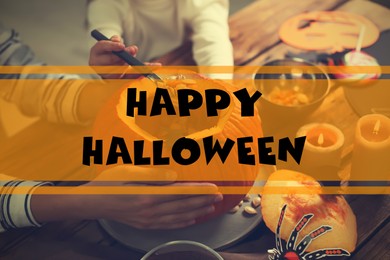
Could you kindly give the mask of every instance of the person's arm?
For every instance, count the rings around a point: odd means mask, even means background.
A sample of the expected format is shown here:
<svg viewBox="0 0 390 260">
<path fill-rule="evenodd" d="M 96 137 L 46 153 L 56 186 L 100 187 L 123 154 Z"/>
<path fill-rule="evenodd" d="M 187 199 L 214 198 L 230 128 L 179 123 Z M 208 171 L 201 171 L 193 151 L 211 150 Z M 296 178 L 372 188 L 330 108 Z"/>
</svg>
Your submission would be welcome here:
<svg viewBox="0 0 390 260">
<path fill-rule="evenodd" d="M 195 10 L 194 13 L 189 22 L 193 32 L 192 38 L 193 44 L 193 52 L 195 60 L 199 66 L 234 66 L 233 55 L 233 48 L 229 36 L 228 13 L 228 0 L 214 0 L 205 2 L 197 0 L 191 0 L 193 7 L 187 11 Z"/>
<path fill-rule="evenodd" d="M 3 82 L 0 91 L 0 97 L 9 102 L 16 104 L 23 113 L 28 116 L 38 116 L 52 122 L 79 124 L 84 124 L 93 119 L 100 107 L 122 84 L 118 83 L 114 84 L 96 80 L 91 80 L 81 79 L 78 75 L 70 74 L 41 74 L 39 75 L 29 74 L 27 67 L 24 75 L 18 74 L 4 74 L 0 75 L 0 79 L 7 79 L 6 83 Z M 21 41 L 17 33 L 13 30 L 9 30 L 0 26 L 0 66 L 11 66 L 44 65 L 44 63 L 38 60 L 30 48 Z M 102 43 L 91 51 L 91 54 L 100 53 L 102 48 L 114 48 L 108 43 Z M 127 48 L 131 54 L 135 54 L 137 50 L 132 47 Z M 30 81 L 22 81 L 25 79 Z"/>
<path fill-rule="evenodd" d="M 53 122 L 76 123 L 83 123 L 78 116 L 78 111 L 79 97 L 85 86 L 84 81 L 77 75 L 57 73 L 59 74 L 41 74 L 37 75 L 29 73 L 28 68 L 26 67 L 22 74 L 0 74 L 0 80 L 5 79 L 0 90 L 0 97 L 9 102 L 16 104 L 23 113 L 28 116 L 39 116 Z M 0 26 L 0 66 L 28 66 L 28 65 L 41 66 L 45 64 L 37 59 L 31 49 L 21 41 L 17 33 L 13 30 L 9 30 Z M 26 83 L 25 79 L 30 80 Z"/>
<path fill-rule="evenodd" d="M 0 228 L 0 233 L 9 230 L 26 227 L 40 227 L 43 223 L 67 220 L 92 220 L 104 218 L 114 220 L 137 228 L 150 229 L 170 229 L 183 227 L 194 224 L 196 218 L 212 213 L 215 209 L 213 204 L 220 202 L 223 198 L 215 185 L 206 183 L 178 183 L 168 184 L 176 178 L 174 172 L 155 168 L 145 168 L 133 166 L 118 166 L 101 173 L 100 177 L 105 176 L 104 178 L 120 175 L 125 179 L 134 174 L 144 175 L 146 180 L 152 175 L 167 180 L 161 184 L 179 186 L 186 185 L 207 187 L 216 195 L 152 195 L 140 194 L 128 195 L 124 194 L 108 195 L 92 194 L 88 195 L 79 190 L 85 187 L 101 186 L 105 185 L 114 186 L 127 186 L 130 190 L 132 185 L 142 184 L 127 181 L 103 182 L 97 179 L 81 186 L 68 188 L 68 194 L 37 194 L 40 187 L 52 184 L 48 183 L 16 180 L 4 175 L 0 175 L 0 179 L 5 181 L 0 181 Z M 29 191 L 25 194 L 13 193 L 14 187 L 29 187 Z"/>
<path fill-rule="evenodd" d="M 50 185 L 50 183 L 34 182 L 14 180 L 8 177 L 0 179 L 5 181 L 0 184 L 0 231 L 28 226 L 37 226 L 41 223 L 69 219 L 87 219 L 108 218 L 141 228 L 176 228 L 186 226 L 194 223 L 194 219 L 214 211 L 212 204 L 221 200 L 221 195 L 190 196 L 184 195 L 162 196 L 141 196 L 67 195 L 40 195 L 33 192 L 43 185 Z M 13 75 L 2 75 L 3 78 L 13 79 L 11 83 L 3 85 L 0 89 L 0 96 L 19 105 L 26 112 L 42 116 L 52 121 L 63 122 L 78 122 L 83 119 L 87 120 L 95 114 L 99 105 L 116 89 L 111 86 L 104 86 L 97 83 L 86 84 L 75 75 L 71 76 L 56 74 L 51 76 L 48 84 L 31 85 L 21 84 L 19 79 L 34 76 L 27 74 L 29 76 Z M 0 43 L 2 65 L 37 65 L 30 49 L 19 41 L 16 34 L 13 32 L 0 39 L 5 39 L 6 43 Z M 143 172 L 137 167 L 117 167 L 107 171 L 109 175 L 119 172 L 125 174 L 139 174 Z M 29 192 L 25 194 L 17 194 L 12 192 L 15 186 L 30 186 Z M 193 185 L 208 185 L 216 191 L 215 185 L 201 183 Z M 40 75 L 42 79 L 47 79 L 48 75 Z M 75 80 L 64 80 L 65 77 L 71 77 Z M 124 185 L 129 184 L 122 182 L 115 185 Z M 94 182 L 86 185 L 96 185 Z"/>
<path fill-rule="evenodd" d="M 90 32 L 94 29 L 97 29 L 109 38 L 115 35 L 123 36 L 123 21 L 126 15 L 126 11 L 128 10 L 129 6 L 129 0 L 89 0 L 87 10 L 88 28 Z"/>
<path fill-rule="evenodd" d="M 0 174 L 0 232 L 3 232 L 7 230 L 24 227 L 39 227 L 40 225 L 38 221 L 34 217 L 32 213 L 30 205 L 32 194 L 36 188 L 40 186 L 47 185 L 51 185 L 50 183 L 44 182 L 23 181 L 17 180 L 5 175 Z M 17 187 L 31 187 L 28 193 L 24 194 L 12 194 L 12 191 Z"/>
<path fill-rule="evenodd" d="M 220 202 L 223 198 L 215 185 L 206 183 L 179 183 L 167 184 L 176 178 L 173 172 L 161 169 L 153 168 L 145 168 L 134 166 L 118 166 L 101 173 L 100 177 L 116 177 L 120 176 L 124 179 L 136 174 L 144 177 L 148 179 L 152 176 L 158 176 L 162 179 L 166 179 L 165 185 L 182 186 L 184 185 L 208 187 L 213 194 L 207 195 L 171 195 L 123 194 L 107 195 L 93 194 L 87 195 L 80 191 L 83 187 L 103 186 L 103 185 L 127 187 L 131 189 L 132 185 L 143 185 L 140 183 L 132 183 L 128 181 L 103 182 L 99 181 L 99 177 L 93 181 L 78 187 L 69 187 L 69 194 L 61 195 L 45 195 L 33 194 L 31 201 L 31 211 L 38 223 L 42 223 L 65 220 L 91 220 L 104 218 L 120 222 L 137 228 L 148 229 L 170 229 L 184 227 L 194 224 L 196 218 L 212 213 L 215 209 L 213 204 Z"/>
</svg>

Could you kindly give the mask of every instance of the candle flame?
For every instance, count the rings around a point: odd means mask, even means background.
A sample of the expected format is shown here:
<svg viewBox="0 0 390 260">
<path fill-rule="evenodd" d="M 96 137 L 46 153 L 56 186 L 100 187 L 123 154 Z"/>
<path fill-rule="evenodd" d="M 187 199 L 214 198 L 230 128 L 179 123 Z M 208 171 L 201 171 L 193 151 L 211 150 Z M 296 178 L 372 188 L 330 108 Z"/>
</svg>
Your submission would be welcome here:
<svg viewBox="0 0 390 260">
<path fill-rule="evenodd" d="M 317 141 L 320 146 L 322 146 L 324 143 L 324 137 L 323 133 L 321 133 L 318 138 L 318 141 Z"/>
<path fill-rule="evenodd" d="M 377 135 L 379 132 L 381 125 L 381 121 L 379 120 L 377 120 L 374 127 L 373 132 L 373 134 Z"/>
</svg>

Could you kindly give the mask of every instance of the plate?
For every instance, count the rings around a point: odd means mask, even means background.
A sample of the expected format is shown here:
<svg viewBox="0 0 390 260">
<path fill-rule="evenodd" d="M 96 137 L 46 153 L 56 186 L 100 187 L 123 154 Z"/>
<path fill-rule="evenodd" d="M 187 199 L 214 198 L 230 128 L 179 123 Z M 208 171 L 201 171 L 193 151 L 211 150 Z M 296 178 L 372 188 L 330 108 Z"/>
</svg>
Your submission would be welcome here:
<svg viewBox="0 0 390 260">
<path fill-rule="evenodd" d="M 237 213 L 227 213 L 203 223 L 184 228 L 172 230 L 141 230 L 114 221 L 104 220 L 99 221 L 104 230 L 115 239 L 124 245 L 135 250 L 143 252 L 149 251 L 157 246 L 171 241 L 180 240 L 189 240 L 198 242 L 204 244 L 213 249 L 218 250 L 226 248 L 243 239 L 262 221 L 262 217 L 260 207 L 256 209 L 259 214 L 252 216 L 243 215 L 243 207 L 250 205 L 250 202 L 245 202 Z M 275 171 L 275 167 L 269 166 L 262 166 L 259 175 L 263 180 L 270 174 Z M 263 186 L 265 181 L 255 181 L 255 186 Z M 251 197 L 257 196 L 255 193 Z"/>
</svg>

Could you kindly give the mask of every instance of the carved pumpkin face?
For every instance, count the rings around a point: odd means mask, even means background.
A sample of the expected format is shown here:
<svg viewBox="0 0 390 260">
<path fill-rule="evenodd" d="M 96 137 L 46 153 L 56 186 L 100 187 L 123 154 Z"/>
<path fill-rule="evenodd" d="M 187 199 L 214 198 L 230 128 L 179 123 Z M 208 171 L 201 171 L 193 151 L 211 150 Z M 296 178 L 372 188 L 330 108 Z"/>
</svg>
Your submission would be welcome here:
<svg viewBox="0 0 390 260">
<path fill-rule="evenodd" d="M 240 104 L 233 95 L 229 94 L 231 101 L 228 107 L 219 111 L 217 116 L 209 117 L 206 113 L 206 100 L 204 96 L 205 90 L 212 89 L 224 90 L 227 94 L 239 90 L 234 87 L 221 81 L 206 79 L 193 72 L 177 70 L 171 71 L 160 69 L 157 74 L 169 73 L 173 75 L 186 75 L 187 79 L 178 78 L 171 80 L 166 80 L 165 84 L 158 86 L 148 79 L 141 78 L 126 85 L 112 97 L 99 114 L 94 127 L 94 138 L 103 140 L 103 158 L 107 158 L 111 140 L 113 136 L 125 138 L 130 157 L 134 159 L 134 140 L 144 140 L 143 156 L 153 158 L 153 140 L 164 140 L 163 157 L 170 157 L 173 145 L 177 139 L 184 137 L 194 140 L 198 143 L 202 154 L 197 162 L 187 165 L 182 165 L 171 159 L 169 165 L 160 166 L 148 165 L 144 167 L 167 167 L 177 172 L 179 181 L 204 182 L 212 182 L 219 186 L 247 186 L 249 190 L 259 171 L 260 166 L 257 161 L 255 165 L 238 164 L 238 147 L 234 145 L 224 163 L 217 155 L 208 164 L 203 153 L 204 149 L 203 139 L 212 135 L 214 143 L 217 139 L 222 147 L 228 138 L 234 140 L 241 137 L 253 137 L 253 142 L 247 143 L 247 147 L 251 149 L 251 153 L 258 157 L 257 138 L 262 138 L 261 122 L 256 110 L 254 116 L 248 117 L 242 117 Z M 168 115 L 164 108 L 160 115 L 149 116 L 151 111 L 157 88 L 167 88 L 173 104 L 177 109 L 177 90 L 185 88 L 197 90 L 203 97 L 203 104 L 197 110 L 191 110 L 191 116 Z M 147 115 L 141 115 L 127 116 L 126 110 L 128 99 L 128 88 L 137 88 L 137 91 L 147 91 Z M 215 204 L 215 212 L 197 220 L 200 222 L 215 216 L 225 213 L 238 204 L 245 194 L 235 194 L 233 195 L 224 195 L 224 201 Z M 114 165 L 97 166 L 98 173 Z M 188 156 L 187 151 L 183 149 L 182 157 Z"/>
</svg>

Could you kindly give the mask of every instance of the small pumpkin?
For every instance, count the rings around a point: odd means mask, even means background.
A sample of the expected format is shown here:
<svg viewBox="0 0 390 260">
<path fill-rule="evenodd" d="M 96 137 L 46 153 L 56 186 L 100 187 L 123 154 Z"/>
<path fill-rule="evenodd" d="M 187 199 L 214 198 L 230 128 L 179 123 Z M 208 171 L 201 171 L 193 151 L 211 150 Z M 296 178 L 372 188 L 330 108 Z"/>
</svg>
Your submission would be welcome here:
<svg viewBox="0 0 390 260">
<path fill-rule="evenodd" d="M 322 194 L 322 186 L 312 177 L 301 173 L 289 170 L 278 170 L 269 177 L 263 191 L 261 205 L 261 209 L 264 221 L 266 225 L 271 231 L 275 232 L 277 227 L 280 222 L 280 213 L 284 205 L 288 205 L 282 223 L 280 237 L 288 242 L 291 233 L 305 214 L 313 214 L 313 217 L 304 229 L 301 230 L 295 240 L 297 245 L 305 237 L 322 226 L 330 226 L 332 230 L 315 240 L 308 246 L 307 251 L 310 252 L 326 248 L 341 248 L 351 252 L 355 250 L 357 238 L 357 233 L 356 218 L 351 208 L 343 196 L 339 195 Z M 283 188 L 297 189 L 289 194 L 280 194 L 274 189 L 285 189 Z"/>
<path fill-rule="evenodd" d="M 219 112 L 218 116 L 208 118 L 205 112 L 206 108 L 205 102 L 196 110 L 192 110 L 190 117 L 181 117 L 177 115 L 167 115 L 165 109 L 161 115 L 150 116 L 151 105 L 157 88 L 156 84 L 146 78 L 142 77 L 123 86 L 106 104 L 100 112 L 95 122 L 93 135 L 95 139 L 102 139 L 104 144 L 103 153 L 103 158 L 107 158 L 110 143 L 113 136 L 125 138 L 131 158 L 133 158 L 133 141 L 138 140 L 144 140 L 143 156 L 153 157 L 152 140 L 165 140 L 165 155 L 169 157 L 171 144 L 180 137 L 186 137 L 197 141 L 202 152 L 203 150 L 203 138 L 213 135 L 214 143 L 217 139 L 222 146 L 228 138 L 235 140 L 240 137 L 253 137 L 253 142 L 246 145 L 258 159 L 257 138 L 262 137 L 261 121 L 256 109 L 254 117 L 241 117 L 241 105 L 232 93 L 229 107 Z M 151 165 L 145 167 L 168 167 L 176 172 L 182 180 L 196 176 L 199 182 L 211 182 L 219 186 L 247 186 L 249 190 L 259 171 L 260 164 L 252 165 L 238 164 L 238 145 L 234 145 L 225 162 L 221 162 L 217 155 L 208 164 L 202 155 L 195 163 L 188 165 L 182 165 L 177 163 L 171 158 L 169 166 L 157 166 Z M 175 95 L 177 88 L 193 88 L 203 95 L 205 89 L 219 89 L 231 93 L 237 89 L 233 86 L 224 82 L 205 78 L 194 72 L 184 70 L 160 69 L 155 72 L 162 75 L 185 75 L 186 79 L 174 76 L 172 80 L 166 80 L 165 84 L 157 86 L 167 88 L 174 105 L 176 107 Z M 132 117 L 126 115 L 127 93 L 127 88 L 135 88 L 139 91 L 147 90 L 147 116 L 136 115 Z M 245 194 L 235 194 L 233 195 L 224 195 L 224 200 L 215 204 L 215 211 L 211 214 L 198 219 L 197 223 L 225 213 L 238 204 Z M 98 173 L 114 165 L 103 165 L 97 167 Z M 210 181 L 210 179 L 218 179 L 218 181 Z"/>
</svg>

